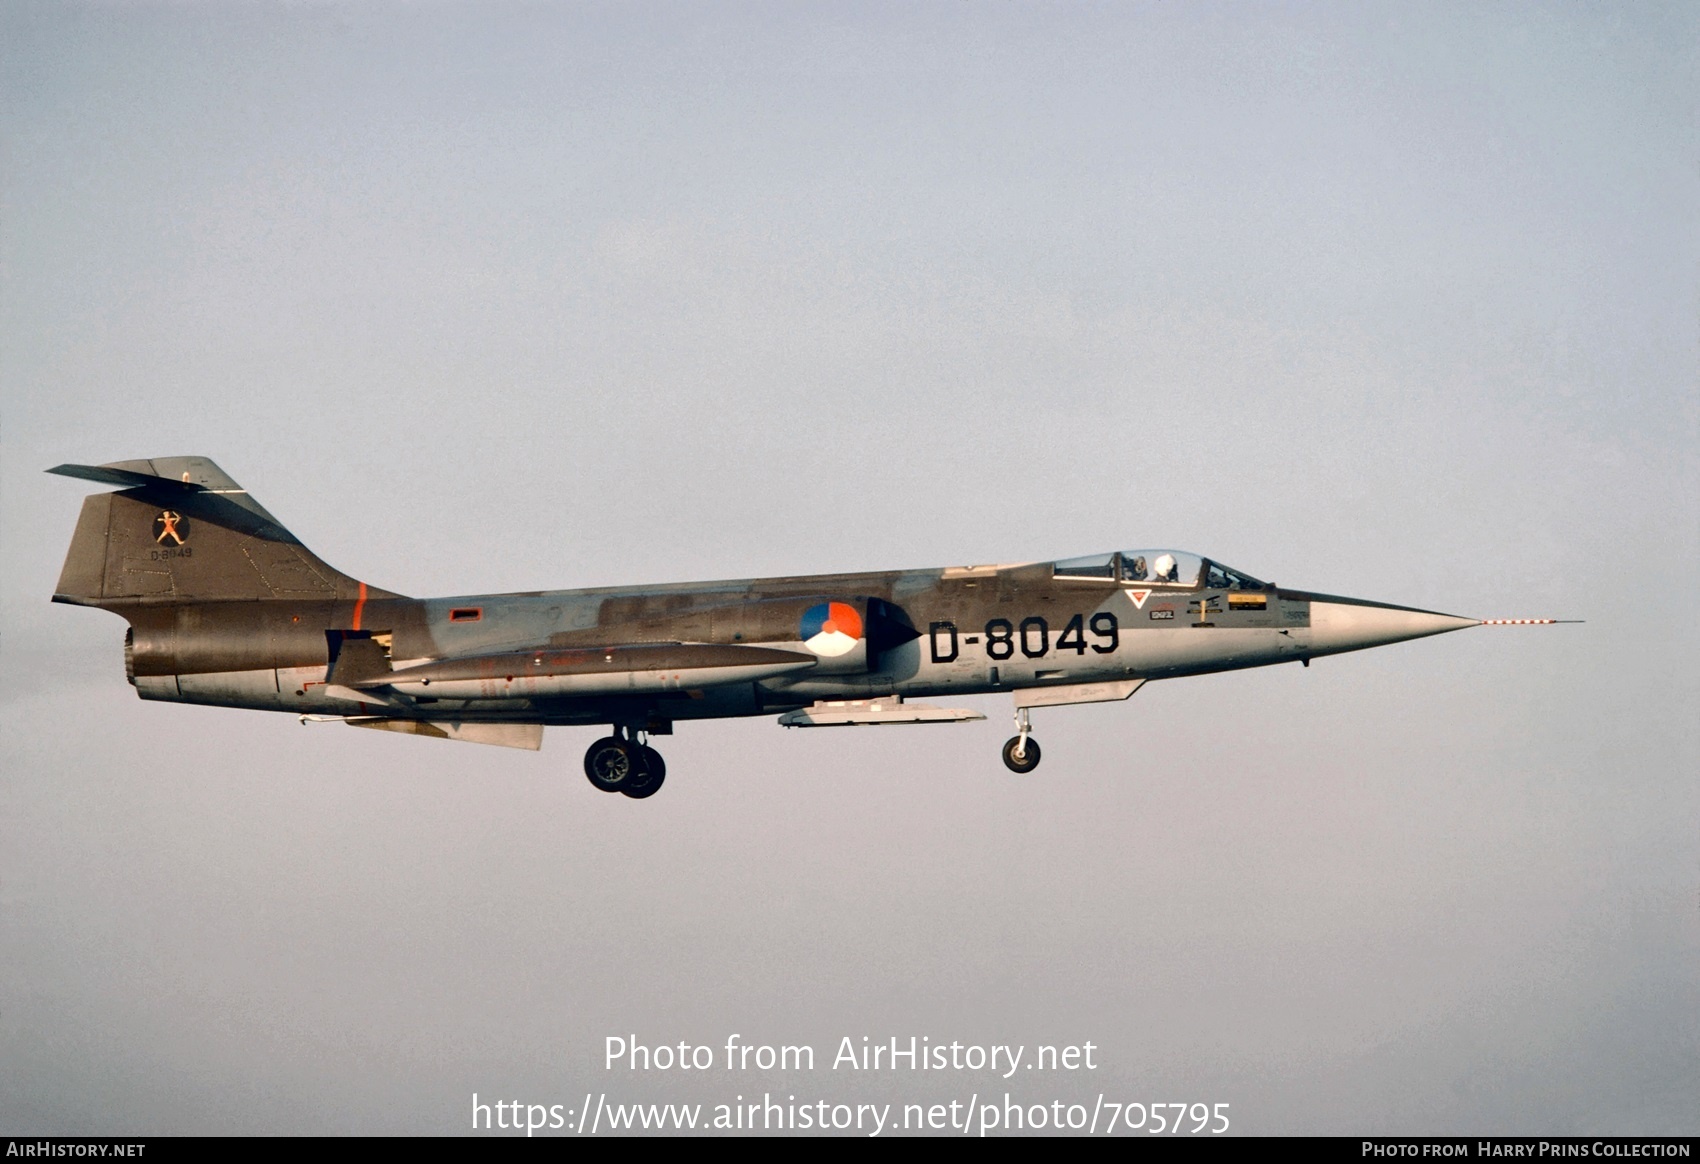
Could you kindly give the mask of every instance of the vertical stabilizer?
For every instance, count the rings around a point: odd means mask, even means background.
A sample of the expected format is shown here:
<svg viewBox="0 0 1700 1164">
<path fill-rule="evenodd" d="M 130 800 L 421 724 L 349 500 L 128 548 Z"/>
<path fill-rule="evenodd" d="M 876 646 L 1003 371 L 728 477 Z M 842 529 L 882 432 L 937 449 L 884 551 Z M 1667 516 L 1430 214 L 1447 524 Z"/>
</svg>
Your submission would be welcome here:
<svg viewBox="0 0 1700 1164">
<path fill-rule="evenodd" d="M 295 599 L 300 600 L 395 596 L 366 586 L 321 561 L 217 466 L 205 458 L 185 457 L 119 462 L 100 466 L 60 465 L 49 472 L 123 486 L 121 491 L 86 498 L 53 600 L 100 606 L 147 600 Z"/>
</svg>

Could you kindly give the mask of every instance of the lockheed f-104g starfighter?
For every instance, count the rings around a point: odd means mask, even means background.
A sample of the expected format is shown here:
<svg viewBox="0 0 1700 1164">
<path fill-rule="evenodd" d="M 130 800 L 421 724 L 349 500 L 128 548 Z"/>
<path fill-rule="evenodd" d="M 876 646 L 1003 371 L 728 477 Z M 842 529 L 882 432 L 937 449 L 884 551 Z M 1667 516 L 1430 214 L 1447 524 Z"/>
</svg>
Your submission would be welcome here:
<svg viewBox="0 0 1700 1164">
<path fill-rule="evenodd" d="M 977 711 L 909 702 L 913 698 L 1012 692 L 1017 730 L 1002 750 L 1006 766 L 1024 774 L 1040 763 L 1030 717 L 1033 708 L 1126 699 L 1149 681 L 1312 659 L 1493 622 L 1552 622 L 1548 619 L 1484 620 L 1278 587 L 1211 559 L 1173 549 L 1119 550 L 1059 561 L 417 599 L 352 579 L 319 559 L 232 479 L 205 457 L 177 457 L 55 467 L 51 472 L 120 487 L 86 498 L 53 601 L 108 609 L 126 618 L 125 671 L 141 698 L 273 711 L 420 736 L 537 749 L 546 725 L 611 725 L 584 756 L 584 772 L 596 789 L 644 799 L 661 787 L 666 765 L 649 741 L 681 721 L 772 714 L 789 727 L 946 723 L 984 719 Z"/>
</svg>

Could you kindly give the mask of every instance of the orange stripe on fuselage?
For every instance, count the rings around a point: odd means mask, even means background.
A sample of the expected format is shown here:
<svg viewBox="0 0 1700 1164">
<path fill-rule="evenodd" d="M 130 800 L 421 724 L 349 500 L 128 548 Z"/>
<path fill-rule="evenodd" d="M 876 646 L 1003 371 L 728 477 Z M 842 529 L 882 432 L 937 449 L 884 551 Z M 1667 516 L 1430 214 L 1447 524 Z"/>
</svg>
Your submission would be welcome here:
<svg viewBox="0 0 1700 1164">
<path fill-rule="evenodd" d="M 352 629 L 356 631 L 360 630 L 364 605 L 367 599 L 368 588 L 366 583 L 360 581 L 358 597 L 354 607 L 352 622 Z"/>
</svg>

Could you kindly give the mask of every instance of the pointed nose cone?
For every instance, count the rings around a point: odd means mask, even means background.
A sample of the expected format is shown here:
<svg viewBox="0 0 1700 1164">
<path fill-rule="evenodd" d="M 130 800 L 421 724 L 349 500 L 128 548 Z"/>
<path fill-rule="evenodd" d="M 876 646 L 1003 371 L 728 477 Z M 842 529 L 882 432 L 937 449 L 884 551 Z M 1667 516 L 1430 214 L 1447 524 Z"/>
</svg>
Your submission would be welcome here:
<svg viewBox="0 0 1700 1164">
<path fill-rule="evenodd" d="M 1317 596 L 1310 602 L 1310 654 L 1336 653 L 1383 645 L 1479 625 L 1479 620 L 1445 614 L 1358 600 Z"/>
</svg>

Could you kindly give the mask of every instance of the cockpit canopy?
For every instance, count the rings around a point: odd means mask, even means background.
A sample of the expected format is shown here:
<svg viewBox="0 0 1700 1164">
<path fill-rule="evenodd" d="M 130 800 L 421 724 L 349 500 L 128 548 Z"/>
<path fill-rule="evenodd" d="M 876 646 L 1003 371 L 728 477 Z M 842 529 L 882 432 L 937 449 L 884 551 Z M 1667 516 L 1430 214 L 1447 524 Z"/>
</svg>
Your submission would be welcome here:
<svg viewBox="0 0 1700 1164">
<path fill-rule="evenodd" d="M 1193 588 L 1200 586 L 1229 590 L 1264 590 L 1265 584 L 1247 574 L 1184 551 L 1156 549 L 1124 551 L 1069 559 L 1053 563 L 1054 577 L 1104 580 L 1158 587 Z"/>
</svg>

